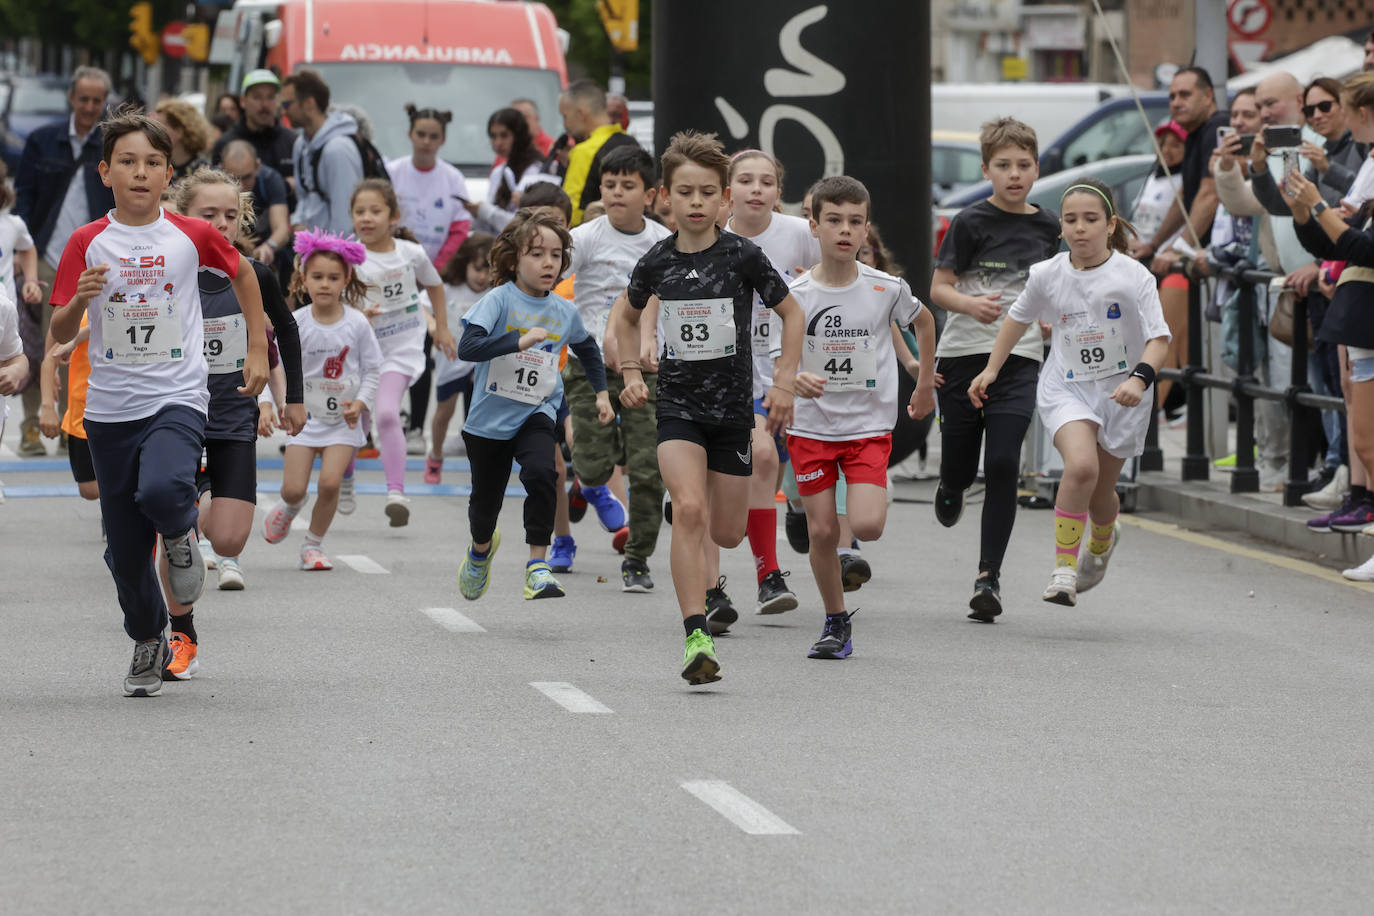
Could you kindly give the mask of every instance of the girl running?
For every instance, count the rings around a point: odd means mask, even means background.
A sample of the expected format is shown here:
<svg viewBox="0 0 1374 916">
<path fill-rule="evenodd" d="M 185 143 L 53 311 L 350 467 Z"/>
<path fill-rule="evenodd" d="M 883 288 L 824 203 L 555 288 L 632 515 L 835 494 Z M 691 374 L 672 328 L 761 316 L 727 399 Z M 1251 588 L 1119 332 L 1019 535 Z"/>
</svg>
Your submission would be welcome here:
<svg viewBox="0 0 1374 916">
<path fill-rule="evenodd" d="M 303 429 L 289 438 L 286 446 L 281 500 L 266 516 L 263 535 L 270 544 L 285 540 L 293 521 L 306 502 L 311 471 L 318 455 L 321 463 L 316 502 L 300 556 L 300 569 L 309 571 L 333 569 L 321 546 L 337 508 L 342 475 L 366 437 L 359 421 L 366 406 L 377 396 L 383 357 L 367 318 L 359 311 L 366 289 L 354 270 L 366 260 L 366 251 L 361 244 L 320 230 L 297 233 L 294 245 L 299 262 L 289 290 L 293 295 L 307 294 L 311 302 L 308 314 L 300 313 L 299 330 L 305 400 L 309 418 Z"/>
<path fill-rule="evenodd" d="M 1065 465 L 1055 506 L 1056 566 L 1042 598 L 1048 602 L 1074 607 L 1078 593 L 1099 584 L 1119 538 L 1117 482 L 1124 461 L 1142 453 L 1153 402 L 1143 399 L 1167 353 L 1169 337 L 1153 275 L 1142 264 L 1126 255 L 1131 225 L 1118 215 L 1109 186 L 1087 178 L 1067 189 L 1061 202 L 1061 229 L 1069 250 L 1031 267 L 1025 288 L 1007 314 L 985 368 L 969 385 L 969 400 L 980 409 L 1018 339 L 1038 320 L 1052 324 L 1051 347 L 1038 383 L 1036 407 Z M 1080 571 L 1078 557 L 1085 525 L 1091 519 L 1089 552 Z"/>
<path fill-rule="evenodd" d="M 375 178 L 362 180 L 354 190 L 350 204 L 355 234 L 366 248 L 366 258 L 356 273 L 366 288 L 365 314 L 370 320 L 383 357 L 375 410 L 380 450 L 388 491 L 385 511 L 392 527 L 405 526 L 410 516 L 409 501 L 404 495 L 406 442 L 400 414 L 401 402 L 406 391 L 421 375 L 425 366 L 424 344 L 427 320 L 419 292 L 422 286 L 428 295 L 434 323 L 433 340 L 445 357 L 456 357 L 456 345 L 448 324 L 443 286 L 438 273 L 421 246 L 412 239 L 397 235 L 402 210 L 390 182 Z"/>
<path fill-rule="evenodd" d="M 460 330 L 462 318 L 490 286 L 489 254 L 495 240 L 490 234 L 478 232 L 468 237 L 445 266 L 441 275 L 445 285 L 447 318 L 451 332 Z M 463 399 L 465 416 L 471 405 L 473 394 L 473 364 L 461 359 L 450 359 L 440 353 L 435 358 L 435 382 L 437 389 L 437 403 L 431 429 L 432 444 L 426 456 L 424 476 L 425 483 L 436 484 L 441 482 L 444 448 L 449 426 L 454 416 L 460 394 Z"/>
</svg>

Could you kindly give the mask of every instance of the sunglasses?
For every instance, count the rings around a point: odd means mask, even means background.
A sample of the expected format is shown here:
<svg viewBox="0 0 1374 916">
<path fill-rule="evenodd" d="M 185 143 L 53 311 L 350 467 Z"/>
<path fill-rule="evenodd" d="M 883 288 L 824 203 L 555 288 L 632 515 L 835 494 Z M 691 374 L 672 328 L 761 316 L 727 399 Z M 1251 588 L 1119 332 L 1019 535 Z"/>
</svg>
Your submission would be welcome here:
<svg viewBox="0 0 1374 916">
<path fill-rule="evenodd" d="M 1301 109 L 1305 118 L 1311 118 L 1315 113 L 1319 111 L 1324 114 L 1329 113 L 1336 103 L 1332 100 L 1326 100 L 1310 105 L 1304 105 Z"/>
</svg>

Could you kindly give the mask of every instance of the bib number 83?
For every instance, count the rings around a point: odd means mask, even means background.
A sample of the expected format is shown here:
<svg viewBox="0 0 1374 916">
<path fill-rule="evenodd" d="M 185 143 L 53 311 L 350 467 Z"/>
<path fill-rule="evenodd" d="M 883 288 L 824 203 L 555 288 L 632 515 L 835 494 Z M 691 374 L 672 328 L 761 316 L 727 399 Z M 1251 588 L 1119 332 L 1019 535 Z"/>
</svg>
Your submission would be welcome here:
<svg viewBox="0 0 1374 916">
<path fill-rule="evenodd" d="M 1106 355 L 1104 349 L 1100 347 L 1084 348 L 1080 350 L 1080 360 L 1083 365 L 1090 365 L 1103 363 L 1106 359 Z"/>
<path fill-rule="evenodd" d="M 684 324 L 680 326 L 680 339 L 685 342 L 700 341 L 704 342 L 709 340 L 709 332 L 708 325 L 704 323 L 698 323 L 696 324 Z"/>
</svg>

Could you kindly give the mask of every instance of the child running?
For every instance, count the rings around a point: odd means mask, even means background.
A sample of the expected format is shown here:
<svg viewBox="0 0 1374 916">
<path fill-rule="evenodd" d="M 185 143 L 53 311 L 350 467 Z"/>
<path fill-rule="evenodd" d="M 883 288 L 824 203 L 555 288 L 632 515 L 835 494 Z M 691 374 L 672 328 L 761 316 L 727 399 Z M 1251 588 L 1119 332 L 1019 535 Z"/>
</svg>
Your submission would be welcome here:
<svg viewBox="0 0 1374 916">
<path fill-rule="evenodd" d="M 449 329 L 442 280 L 423 249 L 413 238 L 397 237 L 401 208 L 391 184 L 384 179 L 372 178 L 361 181 L 354 190 L 350 204 L 354 231 L 367 250 L 366 260 L 358 269 L 357 274 L 367 288 L 366 314 L 371 322 L 384 359 L 376 397 L 376 418 L 379 445 L 387 487 L 386 514 L 392 527 L 406 526 L 410 517 L 409 501 L 404 494 L 406 443 L 400 412 L 402 397 L 424 371 L 426 360 L 424 349 L 427 319 L 419 297 L 422 286 L 427 294 L 434 324 L 433 343 L 450 360 L 456 356 L 454 337 Z"/>
<path fill-rule="evenodd" d="M 1024 286 L 1029 267 L 1052 256 L 1059 248 L 1059 227 L 1054 217 L 1026 201 L 1038 171 L 1036 134 L 1029 126 L 1008 117 L 984 124 L 980 136 L 984 175 L 992 182 L 992 198 L 966 208 L 954 218 L 941 245 L 931 286 L 931 301 L 950 313 L 937 347 L 942 452 L 934 507 L 937 520 L 948 528 L 958 523 L 964 509 L 964 492 L 976 479 L 981 451 L 986 490 L 982 509 L 979 572 L 970 601 L 970 619 L 991 624 L 1001 612 L 1000 571 L 1016 518 L 1022 442 L 1034 412 L 1036 383 L 1045 346 L 1039 328 L 1026 328 L 1009 353 L 1004 372 L 977 409 L 966 395 L 969 382 L 983 369 L 997 339 L 1004 312 Z"/>
<path fill-rule="evenodd" d="M 556 512 L 555 419 L 562 396 L 562 379 L 557 367 L 559 352 L 566 345 L 577 356 L 596 394 L 598 417 L 603 426 L 614 419 L 599 347 L 584 326 L 574 305 L 551 291 L 569 265 L 571 239 L 561 217 L 544 208 L 521 209 L 500 234 L 489 253 L 494 288 L 464 315 L 459 357 L 476 363 L 473 402 L 462 431 L 472 472 L 469 519 L 472 541 L 459 570 L 460 593 L 468 600 L 480 599 L 490 583 L 491 562 L 502 540 L 497 524 L 513 462 L 520 463 L 520 479 L 525 489 L 524 522 L 529 555 L 525 570 L 524 599 L 560 598 L 566 594 L 547 563 Z"/>
<path fill-rule="evenodd" d="M 359 418 L 377 393 L 383 357 L 371 326 L 359 308 L 365 297 L 365 287 L 354 270 L 367 258 L 362 244 L 320 230 L 297 232 L 294 244 L 299 263 L 289 289 L 293 296 L 309 295 L 309 313 L 297 313 L 308 420 L 302 430 L 287 439 L 280 502 L 269 511 L 264 523 L 264 539 L 273 544 L 286 539 L 293 521 L 307 501 L 309 479 L 317 456 L 321 462 L 316 501 L 300 555 L 300 570 L 325 571 L 333 568 L 321 546 L 337 509 L 343 473 L 366 438 Z"/>
<path fill-rule="evenodd" d="M 1024 290 L 1010 309 L 985 368 L 969 385 L 969 399 L 980 409 L 1018 340 L 1038 320 L 1052 324 L 1050 352 L 1039 380 L 1036 407 L 1065 464 L 1055 506 L 1056 566 L 1042 598 L 1048 602 L 1074 607 L 1078 594 L 1099 584 L 1119 539 L 1117 480 L 1125 460 L 1141 455 L 1153 405 L 1143 397 L 1166 356 L 1169 336 L 1153 275 L 1139 262 L 1127 256 L 1129 223 L 1118 215 L 1109 186 L 1092 178 L 1069 187 L 1061 200 L 1061 227 L 1069 250 L 1031 268 Z M 1092 520 L 1087 555 L 1080 571 L 1078 556 L 1086 522 Z"/>
<path fill-rule="evenodd" d="M 658 463 L 673 505 L 675 528 L 670 557 L 674 586 L 687 638 L 681 676 L 694 686 L 720 680 L 720 668 L 704 611 L 707 580 L 702 545 L 706 533 L 719 547 L 732 548 L 744 539 L 748 514 L 751 461 L 753 365 L 750 338 L 755 294 L 782 319 L 782 354 L 774 366 L 773 384 L 764 397 L 768 433 L 774 435 L 791 424 L 793 389 L 803 330 L 801 309 L 760 248 L 741 236 L 720 231 L 717 222 L 729 197 L 729 160 L 714 134 L 676 133 L 662 157 L 663 183 L 668 192 L 678 231 L 656 244 L 636 265 L 626 293 L 630 308 L 618 309 L 617 341 L 640 341 L 642 310 L 658 296 L 664 340 L 657 393 Z M 627 407 L 644 407 L 649 394 L 639 361 L 621 361 L 625 387 L 620 400 Z"/>
<path fill-rule="evenodd" d="M 806 318 L 794 421 L 789 430 L 788 445 L 808 524 L 810 561 L 826 613 L 822 635 L 809 652 L 810 659 L 844 659 L 852 653 L 851 625 L 838 553 L 839 527 L 835 490 L 842 472 L 847 482 L 847 511 L 854 534 L 864 541 L 876 540 L 884 529 L 887 511 L 887 469 L 898 399 L 897 365 L 892 358 L 893 347 L 905 347 L 894 327 L 915 326 L 923 362 L 906 412 L 916 420 L 934 411 L 934 320 L 903 280 L 856 261 L 866 238 L 871 204 L 867 189 L 855 179 L 842 176 L 823 179 L 812 192 L 812 227 L 820 242 L 821 262 L 790 286 Z"/>
<path fill-rule="evenodd" d="M 59 344 L 76 337 L 83 312 L 89 316 L 91 369 L 84 418 L 108 538 L 106 561 L 114 577 L 128 635 L 135 641 L 133 659 L 123 685 L 126 696 L 150 696 L 160 692 L 167 653 L 168 610 L 150 557 L 160 534 L 169 565 L 170 598 L 183 605 L 192 606 L 204 588 L 205 568 L 196 533 L 196 480 L 210 399 L 197 268 L 212 267 L 229 277 L 246 325 L 247 342 L 239 394 L 253 404 L 268 378 L 267 342 L 260 290 L 250 263 L 206 222 L 163 211 L 158 201 L 171 176 L 172 141 L 158 121 L 123 110 L 102 122 L 103 149 L 98 173 L 113 192 L 116 207 L 104 217 L 77 230 L 63 250 L 54 285 L 52 334 Z"/>
<path fill-rule="evenodd" d="M 447 322 L 455 338 L 461 335 L 461 318 L 490 287 L 489 253 L 495 240 L 489 233 L 479 232 L 468 236 L 441 271 L 445 292 Z M 434 378 L 437 402 L 431 428 L 431 444 L 425 460 L 424 481 L 429 484 L 441 483 L 445 441 L 461 395 L 463 399 L 465 417 L 472 404 L 474 364 L 458 358 L 449 359 L 442 351 L 435 355 Z"/>
</svg>

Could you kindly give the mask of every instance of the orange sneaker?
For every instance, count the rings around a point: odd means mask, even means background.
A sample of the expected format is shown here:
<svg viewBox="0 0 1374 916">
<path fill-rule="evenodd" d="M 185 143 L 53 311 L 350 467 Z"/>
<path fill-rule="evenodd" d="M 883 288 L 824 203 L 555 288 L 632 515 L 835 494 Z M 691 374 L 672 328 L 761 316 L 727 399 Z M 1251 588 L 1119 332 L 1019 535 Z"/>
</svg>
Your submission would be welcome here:
<svg viewBox="0 0 1374 916">
<path fill-rule="evenodd" d="M 615 532 L 612 539 L 612 547 L 618 553 L 623 554 L 625 550 L 625 546 L 628 540 L 629 532 L 628 527 L 622 527 Z"/>
<path fill-rule="evenodd" d="M 173 631 L 169 637 L 170 659 L 164 671 L 164 679 L 188 680 L 198 672 L 197 645 L 183 634 Z"/>
<path fill-rule="evenodd" d="M 356 457 L 359 459 L 375 459 L 380 457 L 380 451 L 374 446 L 367 445 L 357 450 Z"/>
</svg>

